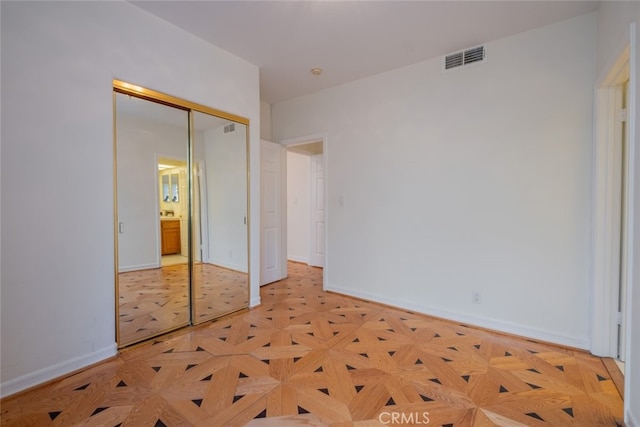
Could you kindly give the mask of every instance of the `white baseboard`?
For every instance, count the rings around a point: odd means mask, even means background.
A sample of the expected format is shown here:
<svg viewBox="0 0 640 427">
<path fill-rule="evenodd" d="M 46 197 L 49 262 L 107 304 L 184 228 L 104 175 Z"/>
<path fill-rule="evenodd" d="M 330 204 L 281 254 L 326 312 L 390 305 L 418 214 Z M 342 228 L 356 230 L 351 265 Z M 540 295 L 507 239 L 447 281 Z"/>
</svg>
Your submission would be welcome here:
<svg viewBox="0 0 640 427">
<path fill-rule="evenodd" d="M 384 297 L 366 292 L 356 291 L 328 284 L 326 290 L 371 301 L 380 303 L 440 318 L 480 327 L 524 337 L 576 348 L 581 349 L 588 350 L 590 341 L 586 338 L 582 338 L 561 334 L 554 331 L 549 331 L 525 326 L 510 322 L 479 316 L 445 310 L 436 307 L 390 298 Z"/>
<path fill-rule="evenodd" d="M 245 265 L 238 265 L 231 263 L 227 262 L 224 260 L 219 260 L 210 258 L 207 262 L 208 264 L 212 264 L 220 267 L 239 272 L 244 273 L 248 273 L 247 266 Z"/>
<path fill-rule="evenodd" d="M 254 298 L 251 298 L 250 303 L 250 308 L 256 307 L 257 306 L 261 304 L 261 300 L 259 296 L 258 296 Z"/>
<path fill-rule="evenodd" d="M 150 269 L 158 268 L 161 266 L 156 263 L 150 263 L 146 264 L 143 264 L 130 266 L 126 266 L 120 267 L 118 272 L 120 273 L 134 271 Z"/>
<path fill-rule="evenodd" d="M 48 367 L 39 370 L 5 382 L 0 383 L 0 399 L 29 388 L 60 377 L 80 369 L 102 361 L 114 356 L 117 354 L 117 347 L 115 343 L 101 350 L 85 355 Z"/>
<path fill-rule="evenodd" d="M 299 256 L 293 255 L 288 255 L 287 258 L 288 260 L 301 263 L 308 264 L 309 264 L 309 260 L 308 257 Z"/>
<path fill-rule="evenodd" d="M 640 423 L 637 418 L 635 418 L 633 413 L 632 413 L 630 408 L 627 412 L 627 418 L 625 421 L 627 427 L 640 427 Z"/>
</svg>

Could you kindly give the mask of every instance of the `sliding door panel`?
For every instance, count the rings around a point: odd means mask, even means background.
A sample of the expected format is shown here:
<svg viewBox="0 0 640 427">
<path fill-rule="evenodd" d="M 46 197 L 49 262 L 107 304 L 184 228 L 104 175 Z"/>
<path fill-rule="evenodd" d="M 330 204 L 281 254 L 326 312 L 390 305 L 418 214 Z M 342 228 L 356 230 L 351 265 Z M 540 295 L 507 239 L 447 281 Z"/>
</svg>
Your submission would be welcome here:
<svg viewBox="0 0 640 427">
<path fill-rule="evenodd" d="M 192 163 L 193 183 L 193 273 L 192 277 L 194 308 L 193 323 L 200 323 L 249 306 L 248 257 L 248 227 L 247 220 L 248 204 L 247 181 L 247 125 L 200 112 L 193 111 L 193 159 Z"/>
<path fill-rule="evenodd" d="M 188 222 L 188 171 L 187 167 L 189 136 L 189 111 L 115 92 L 116 169 L 116 212 L 118 342 L 121 347 L 150 338 L 190 323 L 188 245 L 189 241 Z"/>
</svg>

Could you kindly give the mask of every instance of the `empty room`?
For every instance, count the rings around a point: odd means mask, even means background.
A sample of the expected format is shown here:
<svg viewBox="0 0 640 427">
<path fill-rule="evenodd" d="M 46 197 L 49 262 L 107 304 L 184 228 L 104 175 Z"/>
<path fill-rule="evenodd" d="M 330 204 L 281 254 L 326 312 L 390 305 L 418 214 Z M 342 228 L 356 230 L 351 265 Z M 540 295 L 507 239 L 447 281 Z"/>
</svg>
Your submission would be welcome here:
<svg viewBox="0 0 640 427">
<path fill-rule="evenodd" d="M 640 426 L 640 160 L 638 107 L 640 1 L 127 1 L 102 2 L 0 1 L 1 84 L 0 423 L 9 426 L 251 426 L 292 425 L 345 426 L 402 425 L 465 426 Z"/>
</svg>

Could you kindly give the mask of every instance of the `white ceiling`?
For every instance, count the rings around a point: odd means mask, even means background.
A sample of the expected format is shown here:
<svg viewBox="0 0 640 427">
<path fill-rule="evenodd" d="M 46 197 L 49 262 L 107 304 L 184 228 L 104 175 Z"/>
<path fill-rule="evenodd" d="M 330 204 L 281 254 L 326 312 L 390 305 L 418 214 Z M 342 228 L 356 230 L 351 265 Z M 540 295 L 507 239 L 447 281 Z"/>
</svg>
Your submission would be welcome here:
<svg viewBox="0 0 640 427">
<path fill-rule="evenodd" d="M 599 2 L 591 1 L 332 1 L 192 1 L 183 0 L 152 1 L 131 1 L 137 6 L 199 37 L 260 67 L 261 100 L 271 104 L 460 50 L 596 10 Z M 319 77 L 309 73 L 312 67 L 321 67 L 324 71 Z"/>
</svg>

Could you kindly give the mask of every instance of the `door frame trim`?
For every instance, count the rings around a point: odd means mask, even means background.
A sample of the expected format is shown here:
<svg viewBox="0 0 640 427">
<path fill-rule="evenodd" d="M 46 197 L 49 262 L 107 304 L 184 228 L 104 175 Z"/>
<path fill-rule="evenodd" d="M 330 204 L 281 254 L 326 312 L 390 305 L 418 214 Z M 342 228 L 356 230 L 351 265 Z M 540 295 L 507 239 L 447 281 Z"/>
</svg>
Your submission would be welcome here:
<svg viewBox="0 0 640 427">
<path fill-rule="evenodd" d="M 617 144 L 618 133 L 617 106 L 621 93 L 620 85 L 630 77 L 630 45 L 626 44 L 617 56 L 615 62 L 607 72 L 597 83 L 595 89 L 595 99 L 593 185 L 592 269 L 591 274 L 592 289 L 591 298 L 590 351 L 595 355 L 606 357 L 617 357 L 618 349 L 618 308 L 620 291 L 619 284 L 621 255 L 620 240 L 621 215 L 628 217 L 627 230 L 631 230 L 631 203 L 626 212 L 622 212 L 619 176 L 621 172 L 622 161 Z M 629 164 L 631 157 L 627 155 L 627 176 L 631 185 L 632 171 Z M 633 126 L 633 115 L 629 104 L 628 125 L 630 130 Z M 627 249 L 627 271 L 632 264 L 631 253 Z M 632 187 L 628 186 L 625 192 L 628 202 Z"/>
</svg>

